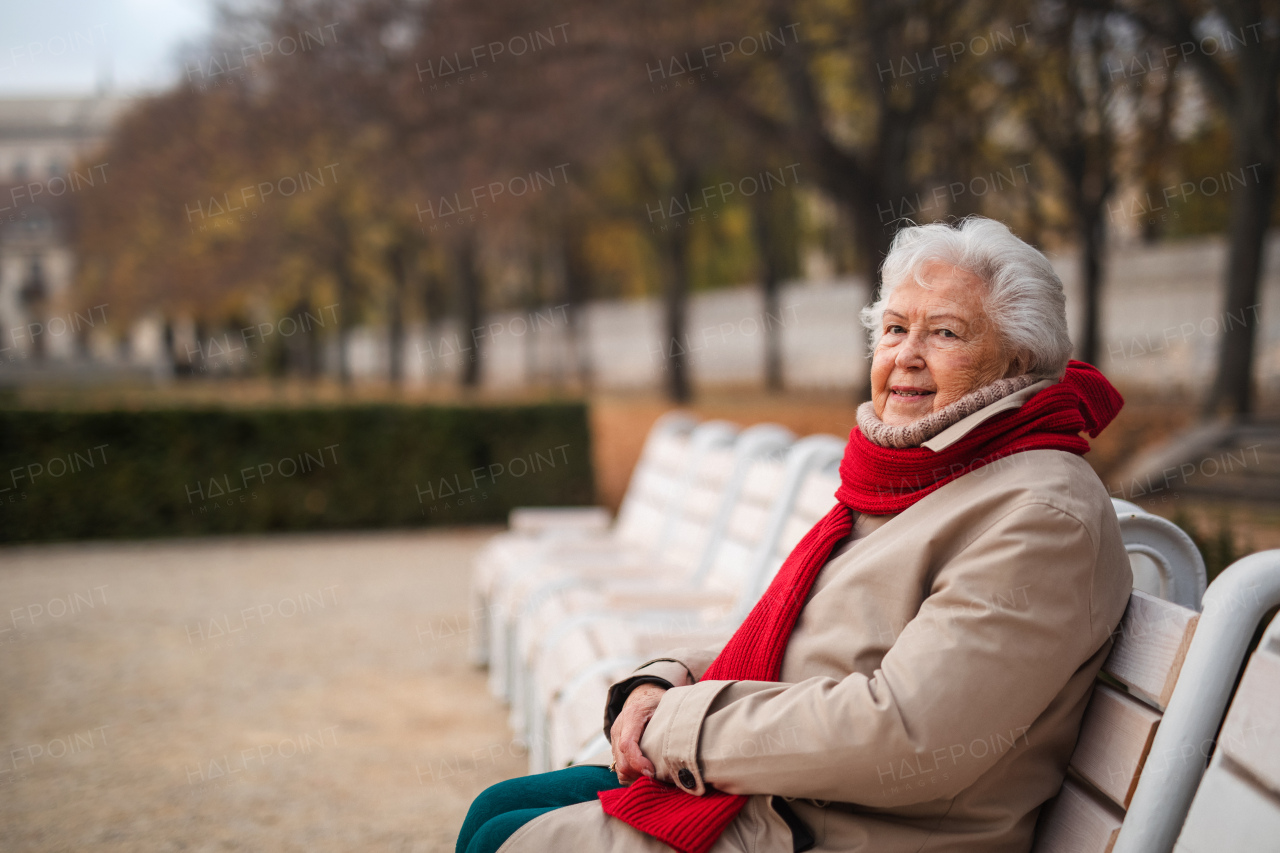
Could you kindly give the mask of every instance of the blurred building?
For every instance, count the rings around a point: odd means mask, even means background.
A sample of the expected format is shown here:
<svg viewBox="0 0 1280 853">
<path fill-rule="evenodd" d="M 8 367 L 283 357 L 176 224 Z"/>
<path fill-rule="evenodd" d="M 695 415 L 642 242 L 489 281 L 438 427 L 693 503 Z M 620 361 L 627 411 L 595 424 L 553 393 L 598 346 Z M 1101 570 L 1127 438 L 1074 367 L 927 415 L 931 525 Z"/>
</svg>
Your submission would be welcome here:
<svg viewBox="0 0 1280 853">
<path fill-rule="evenodd" d="M 71 283 L 76 261 L 70 243 L 74 195 L 101 187 L 110 179 L 109 164 L 95 159 L 117 117 L 130 101 L 124 97 L 103 94 L 86 97 L 0 98 L 0 368 L 46 360 L 69 360 L 84 352 L 91 329 L 105 325 L 106 308 L 69 311 L 60 303 Z"/>
</svg>

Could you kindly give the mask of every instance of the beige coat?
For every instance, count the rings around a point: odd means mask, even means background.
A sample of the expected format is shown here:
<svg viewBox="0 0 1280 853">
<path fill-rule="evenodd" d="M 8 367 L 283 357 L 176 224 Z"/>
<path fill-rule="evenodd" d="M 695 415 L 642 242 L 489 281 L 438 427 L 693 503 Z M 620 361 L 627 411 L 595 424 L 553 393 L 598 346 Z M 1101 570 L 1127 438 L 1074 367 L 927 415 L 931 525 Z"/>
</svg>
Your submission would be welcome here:
<svg viewBox="0 0 1280 853">
<path fill-rule="evenodd" d="M 1014 454 L 955 480 L 899 514 L 883 520 L 822 568 L 787 647 L 780 682 L 698 681 L 715 652 L 683 650 L 642 667 L 679 685 L 665 694 L 640 743 L 662 781 L 692 780 L 691 793 L 702 794 L 707 786 L 752 797 L 712 850 L 791 853 L 791 832 L 769 803 L 780 795 L 814 832 L 818 851 L 950 851 L 1029 851 L 1038 810 L 1060 787 L 1093 682 L 1128 600 L 1132 579 L 1115 513 L 1103 485 L 1082 457 L 1050 449 Z M 500 849 L 504 851 L 669 851 L 667 846 L 606 815 L 595 801 L 554 811 L 525 825 Z M 1045 382 L 973 414 L 925 445 L 947 445 L 995 412 L 1021 403 Z"/>
</svg>

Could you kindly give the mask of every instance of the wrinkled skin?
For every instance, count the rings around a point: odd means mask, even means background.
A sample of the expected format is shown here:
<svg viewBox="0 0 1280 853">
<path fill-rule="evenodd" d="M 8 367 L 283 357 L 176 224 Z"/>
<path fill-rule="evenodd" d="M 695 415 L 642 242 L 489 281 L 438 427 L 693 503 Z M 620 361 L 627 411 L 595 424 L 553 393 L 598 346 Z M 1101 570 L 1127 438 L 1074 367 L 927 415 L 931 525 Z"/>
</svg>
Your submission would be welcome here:
<svg viewBox="0 0 1280 853">
<path fill-rule="evenodd" d="M 628 784 L 637 780 L 642 775 L 652 777 L 655 769 L 651 761 L 640 750 L 640 740 L 662 697 L 666 691 L 664 687 L 653 684 L 643 684 L 632 690 L 612 726 L 610 732 L 615 769 L 620 782 Z"/>
<path fill-rule="evenodd" d="M 905 426 L 1000 378 L 1026 372 L 1021 359 L 1011 357 L 984 310 L 986 284 L 972 273 L 939 262 L 925 266 L 920 274 L 927 288 L 913 281 L 904 282 L 891 293 L 883 318 L 882 335 L 873 354 L 871 371 L 872 401 L 875 413 L 886 425 Z"/>
</svg>

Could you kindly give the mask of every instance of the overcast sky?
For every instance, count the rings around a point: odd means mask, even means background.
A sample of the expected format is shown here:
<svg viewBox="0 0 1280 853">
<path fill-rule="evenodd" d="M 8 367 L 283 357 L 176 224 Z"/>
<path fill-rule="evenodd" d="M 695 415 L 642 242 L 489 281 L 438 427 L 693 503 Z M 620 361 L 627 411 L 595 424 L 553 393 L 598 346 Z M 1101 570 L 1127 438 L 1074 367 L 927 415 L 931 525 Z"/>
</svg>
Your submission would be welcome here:
<svg viewBox="0 0 1280 853">
<path fill-rule="evenodd" d="M 160 90 L 176 82 L 180 74 L 175 52 L 182 43 L 198 40 L 208 33 L 212 20 L 212 0 L 0 0 L 0 97 L 57 94 L 90 94 L 105 75 L 119 93 Z"/>
</svg>

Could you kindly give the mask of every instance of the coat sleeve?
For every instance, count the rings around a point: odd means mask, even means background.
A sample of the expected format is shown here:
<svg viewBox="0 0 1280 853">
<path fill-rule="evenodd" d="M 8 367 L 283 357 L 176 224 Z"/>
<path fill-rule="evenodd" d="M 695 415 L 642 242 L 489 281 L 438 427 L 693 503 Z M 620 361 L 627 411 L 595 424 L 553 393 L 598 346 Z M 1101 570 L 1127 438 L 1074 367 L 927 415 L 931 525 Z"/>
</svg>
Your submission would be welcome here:
<svg viewBox="0 0 1280 853">
<path fill-rule="evenodd" d="M 686 686 L 696 683 L 718 653 L 719 649 L 679 649 L 662 658 L 654 659 L 643 664 L 629 676 L 611 685 L 607 693 L 604 716 L 604 733 L 608 738 L 614 721 L 631 690 L 640 684 L 655 683 L 669 687 Z"/>
<path fill-rule="evenodd" d="M 1031 725 L 1107 638 L 1113 626 L 1093 624 L 1091 604 L 1098 547 L 1085 523 L 1058 508 L 1036 503 L 1020 505 L 992 524 L 938 571 L 916 616 L 904 628 L 871 676 L 856 672 L 841 679 L 814 677 L 797 683 L 708 681 L 674 688 L 664 696 L 643 737 L 641 749 L 655 763 L 658 778 L 701 796 L 709 785 L 728 793 L 780 795 L 890 807 L 957 795 L 1008 751 L 1023 743 Z M 903 762 L 946 770 L 946 781 L 922 789 L 894 784 Z"/>
</svg>

